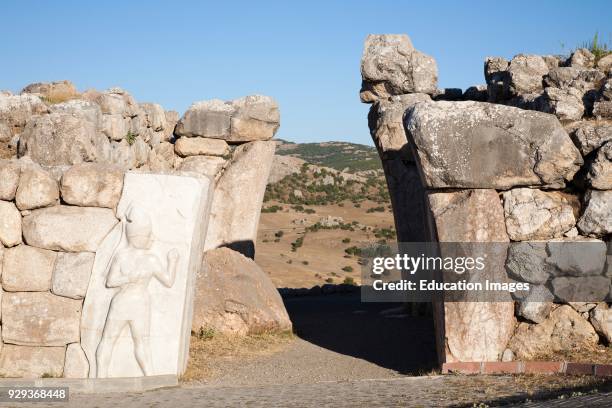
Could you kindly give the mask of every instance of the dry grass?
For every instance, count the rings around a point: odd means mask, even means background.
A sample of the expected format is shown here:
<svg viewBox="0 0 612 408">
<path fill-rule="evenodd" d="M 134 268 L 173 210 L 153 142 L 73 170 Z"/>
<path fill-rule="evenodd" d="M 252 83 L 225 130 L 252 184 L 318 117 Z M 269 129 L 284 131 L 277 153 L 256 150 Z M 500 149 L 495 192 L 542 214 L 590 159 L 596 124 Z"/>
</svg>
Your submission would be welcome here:
<svg viewBox="0 0 612 408">
<path fill-rule="evenodd" d="M 607 364 L 612 364 L 612 347 L 608 347 L 601 345 L 594 345 L 589 348 L 585 347 L 576 350 L 566 351 L 552 352 L 535 356 L 533 360 L 538 361 L 564 361 L 580 363 Z"/>
<path fill-rule="evenodd" d="M 51 105 L 60 103 L 75 99 L 79 99 L 82 97 L 78 94 L 74 94 L 73 92 L 68 92 L 63 90 L 53 89 L 46 93 L 46 95 L 41 95 L 41 98 L 46 104 Z"/>
<path fill-rule="evenodd" d="M 244 361 L 258 357 L 273 354 L 282 350 L 293 341 L 294 335 L 290 332 L 283 332 L 279 333 L 269 333 L 245 336 L 229 336 L 217 334 L 208 336 L 204 338 L 196 335 L 191 336 L 189 365 L 181 380 L 185 382 L 203 380 L 211 377 L 214 373 L 217 363 L 224 360 L 239 360 Z"/>
</svg>

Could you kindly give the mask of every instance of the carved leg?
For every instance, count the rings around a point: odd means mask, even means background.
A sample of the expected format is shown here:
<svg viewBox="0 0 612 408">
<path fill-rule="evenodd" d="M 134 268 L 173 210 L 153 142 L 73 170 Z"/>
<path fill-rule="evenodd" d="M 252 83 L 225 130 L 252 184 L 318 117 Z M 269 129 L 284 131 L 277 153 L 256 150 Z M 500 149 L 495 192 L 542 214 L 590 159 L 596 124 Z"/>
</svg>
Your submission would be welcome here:
<svg viewBox="0 0 612 408">
<path fill-rule="evenodd" d="M 98 346 L 96 354 L 97 366 L 97 378 L 108 378 L 108 371 L 114 347 L 116 342 L 127 322 L 118 320 L 107 320 L 104 329 L 101 340 Z"/>
<path fill-rule="evenodd" d="M 135 357 L 144 375 L 147 376 L 152 375 L 152 359 L 149 335 L 149 323 L 147 318 L 139 321 L 129 321 L 130 326 L 135 349 Z"/>
</svg>

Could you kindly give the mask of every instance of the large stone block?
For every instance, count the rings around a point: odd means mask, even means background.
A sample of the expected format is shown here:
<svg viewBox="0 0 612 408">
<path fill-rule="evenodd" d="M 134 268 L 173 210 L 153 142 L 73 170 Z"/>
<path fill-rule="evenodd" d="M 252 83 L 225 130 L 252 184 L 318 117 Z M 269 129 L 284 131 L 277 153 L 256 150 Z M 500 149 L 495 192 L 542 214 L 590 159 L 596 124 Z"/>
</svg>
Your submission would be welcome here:
<svg viewBox="0 0 612 408">
<path fill-rule="evenodd" d="M 4 201 L 0 201 L 0 244 L 10 247 L 20 244 L 22 240 L 22 221 L 20 212 L 12 202 Z"/>
<path fill-rule="evenodd" d="M 29 378 L 50 377 L 61 377 L 63 372 L 65 353 L 65 347 L 38 347 L 18 346 L 10 344 L 5 344 L 0 353 L 0 374 L 4 377 Z"/>
<path fill-rule="evenodd" d="M 286 331 L 291 330 L 292 325 L 280 295 L 266 274 L 250 259 L 237 252 L 227 248 L 221 248 L 206 252 L 202 266 L 198 272 L 192 329 L 196 334 L 201 329 L 212 329 L 219 333 L 231 335 L 243 335 L 277 331 Z"/>
<path fill-rule="evenodd" d="M 61 192 L 63 200 L 67 203 L 72 205 L 98 207 L 115 208 L 119 200 L 123 185 L 123 170 L 115 166 L 100 164 L 87 163 L 73 166 L 64 173 L 61 180 Z"/>
<path fill-rule="evenodd" d="M 56 204 L 59 199 L 59 189 L 57 181 L 52 177 L 50 173 L 44 170 L 36 164 L 32 163 L 25 163 L 22 168 L 19 185 L 16 192 L 16 205 L 21 210 L 26 210 L 44 207 Z"/>
<path fill-rule="evenodd" d="M 15 135 L 21 132 L 30 118 L 34 115 L 38 115 L 48 112 L 48 108 L 41 100 L 38 96 L 32 95 L 9 95 L 0 93 L 0 123 L 5 123 L 8 127 L 11 135 Z"/>
<path fill-rule="evenodd" d="M 362 102 L 370 103 L 390 96 L 411 93 L 425 93 L 432 94 L 437 91 L 437 65 L 433 58 L 415 49 L 412 44 L 410 38 L 406 35 L 385 34 L 383 35 L 369 35 L 366 39 L 361 61 L 362 88 L 360 95 Z"/>
<path fill-rule="evenodd" d="M 201 264 L 213 183 L 208 178 L 138 173 L 126 173 L 123 191 L 117 210 L 122 220 L 103 241 L 97 252 L 85 299 L 81 327 L 81 345 L 89 363 L 89 378 L 122 377 L 135 377 L 145 375 L 180 375 L 186 367 L 189 345 L 196 272 Z"/>
<path fill-rule="evenodd" d="M 538 55 L 531 55 L 519 54 L 512 58 L 508 67 L 509 79 L 509 90 L 514 95 L 532 93 L 542 91 L 543 85 L 543 78 L 549 71 L 548 66 L 542 57 Z"/>
<path fill-rule="evenodd" d="M 256 239 L 261 207 L 275 151 L 275 143 L 271 141 L 260 141 L 244 144 L 235 149 L 233 156 L 216 185 L 205 246 L 205 250 L 213 249 L 222 246 L 228 246 L 250 257 L 254 257 L 254 244 Z"/>
<path fill-rule="evenodd" d="M 18 161 L 14 160 L 0 160 L 0 200 L 10 201 L 14 200 L 19 181 L 20 173 L 20 166 Z"/>
<path fill-rule="evenodd" d="M 157 132 L 165 129 L 168 125 L 166 119 L 165 112 L 161 105 L 153 103 L 142 103 L 138 104 L 144 113 L 147 127 L 148 127 Z"/>
<path fill-rule="evenodd" d="M 37 248 L 25 245 L 20 245 L 6 250 L 3 262 L 2 275 L 2 287 L 5 291 L 18 292 L 48 291 L 51 287 L 51 278 L 57 254 L 52 251 Z"/>
<path fill-rule="evenodd" d="M 601 147 L 598 151 L 596 156 L 590 165 L 588 170 L 587 179 L 592 188 L 603 190 L 612 190 L 612 140 Z"/>
<path fill-rule="evenodd" d="M 75 299 L 81 299 L 85 297 L 93 266 L 95 254 L 87 252 L 79 253 L 58 253 L 53 272 L 51 284 L 51 289 L 54 294 Z"/>
<path fill-rule="evenodd" d="M 578 222 L 577 226 L 584 235 L 593 236 L 603 236 L 612 233 L 612 190 L 605 191 L 589 190 L 585 195 L 584 199 L 586 206 L 583 213 Z"/>
<path fill-rule="evenodd" d="M 46 249 L 57 250 L 69 252 L 95 252 L 102 241 L 117 223 L 113 210 L 101 208 L 64 206 L 62 205 L 35 210 L 23 218 L 23 233 L 25 240 L 28 245 Z"/>
<path fill-rule="evenodd" d="M 214 179 L 219 173 L 227 161 L 223 157 L 205 156 L 192 156 L 186 158 L 180 165 L 179 170 L 193 172 L 210 177 Z"/>
<path fill-rule="evenodd" d="M 22 89 L 21 94 L 36 94 L 44 98 L 52 103 L 55 103 L 78 97 L 78 93 L 77 89 L 73 83 L 64 79 L 63 81 L 56 81 L 48 83 L 33 83 L 28 85 Z"/>
<path fill-rule="evenodd" d="M 4 343 L 33 346 L 64 346 L 69 343 L 78 342 L 80 338 L 79 330 L 81 315 L 81 301 L 53 295 L 48 292 L 5 292 L 2 297 L 2 339 Z"/>
<path fill-rule="evenodd" d="M 229 103 L 216 99 L 204 101 L 193 103 L 176 125 L 175 133 L 182 137 L 202 137 L 222 139 L 228 139 L 230 135 L 230 118 L 234 111 L 234 107 Z"/>
<path fill-rule="evenodd" d="M 442 102 L 423 102 L 416 105 L 406 114 L 405 125 L 409 136 L 414 142 L 426 185 L 430 188 L 487 188 L 506 189 L 518 186 L 533 186 L 540 185 L 563 187 L 566 181 L 571 180 L 583 162 L 581 155 L 556 117 L 544 113 L 479 102 Z"/>
<path fill-rule="evenodd" d="M 84 352 L 79 343 L 72 343 L 67 346 L 66 351 L 63 375 L 64 378 L 88 378 L 89 364 Z"/>
<path fill-rule="evenodd" d="M 228 144 L 223 140 L 198 137 L 184 137 L 178 139 L 175 144 L 174 147 L 177 154 L 183 157 L 204 155 L 213 156 L 223 156 L 229 154 L 230 150 Z"/>
<path fill-rule="evenodd" d="M 606 143 L 612 140 L 612 125 L 596 121 L 586 121 L 584 122 L 580 122 L 579 125 L 571 134 L 573 140 L 580 150 L 584 157 L 593 151 L 598 149 Z"/>
<path fill-rule="evenodd" d="M 518 188 L 503 193 L 504 203 L 505 223 L 508 234 L 512 240 L 517 241 L 538 240 L 562 237 L 565 233 L 575 226 L 576 221 L 574 215 L 572 206 L 562 194 L 557 192 L 544 192 L 536 189 Z"/>
</svg>

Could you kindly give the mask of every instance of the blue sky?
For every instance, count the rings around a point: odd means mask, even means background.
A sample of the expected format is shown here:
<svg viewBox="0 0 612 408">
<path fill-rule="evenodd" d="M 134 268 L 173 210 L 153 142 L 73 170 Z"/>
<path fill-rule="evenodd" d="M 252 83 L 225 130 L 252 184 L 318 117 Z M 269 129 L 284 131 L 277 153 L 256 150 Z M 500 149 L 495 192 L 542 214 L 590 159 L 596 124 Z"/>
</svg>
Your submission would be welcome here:
<svg viewBox="0 0 612 408">
<path fill-rule="evenodd" d="M 520 52 L 545 54 L 565 51 L 592 37 L 596 31 L 609 42 L 612 35 L 612 4 L 608 1 L 514 1 L 509 2 L 467 1 L 294 1 L 103 1 L 92 3 L 81 1 L 5 1 L 0 2 L 0 88 L 15 91 L 32 82 L 70 79 L 81 89 L 120 86 L 129 91 L 141 102 L 152 101 L 182 113 L 193 101 L 215 98 L 230 99 L 257 92 L 275 97 L 281 106 L 281 128 L 276 137 L 302 142 L 342 140 L 371 144 L 366 119 L 368 106 L 360 103 L 358 95 L 360 84 L 359 62 L 365 37 L 370 33 L 408 33 L 417 48 L 435 57 L 438 63 L 440 87 L 466 87 L 483 82 L 483 58 L 488 55 L 511 56 Z"/>
</svg>

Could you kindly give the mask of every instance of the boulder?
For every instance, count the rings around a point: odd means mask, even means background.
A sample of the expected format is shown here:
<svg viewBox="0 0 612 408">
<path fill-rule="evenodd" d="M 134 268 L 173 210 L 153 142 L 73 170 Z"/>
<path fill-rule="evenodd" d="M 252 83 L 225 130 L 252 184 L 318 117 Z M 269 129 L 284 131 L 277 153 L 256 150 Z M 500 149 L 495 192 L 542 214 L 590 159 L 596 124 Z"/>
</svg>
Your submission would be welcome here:
<svg viewBox="0 0 612 408">
<path fill-rule="evenodd" d="M 2 270 L 2 289 L 9 292 L 41 292 L 48 291 L 51 287 L 51 279 L 57 255 L 55 252 L 24 245 L 20 245 L 9 249 L 5 251 Z"/>
<path fill-rule="evenodd" d="M 41 97 L 50 103 L 55 103 L 62 102 L 69 99 L 77 98 L 79 94 L 75 86 L 72 82 L 65 80 L 61 81 L 57 81 L 48 83 L 34 83 L 28 85 L 22 89 L 21 94 L 35 94 Z"/>
<path fill-rule="evenodd" d="M 70 252 L 95 252 L 98 246 L 118 221 L 111 209 L 88 207 L 77 207 L 61 205 L 35 210 L 23 218 L 23 234 L 27 244 L 33 246 L 46 249 Z"/>
<path fill-rule="evenodd" d="M 32 160 L 40 164 L 48 166 L 70 165 L 85 162 L 103 162 L 109 160 L 110 147 L 108 139 L 103 133 L 98 131 L 97 123 L 92 123 L 84 114 L 80 115 L 64 112 L 55 112 L 48 115 L 33 117 L 27 124 L 20 138 L 19 151 L 19 156 L 30 156 Z"/>
<path fill-rule="evenodd" d="M 538 324 L 520 323 L 508 346 L 516 355 L 519 359 L 530 360 L 539 355 L 546 355 L 552 352 L 569 351 L 592 347 L 598 342 L 598 337 L 593 328 L 583 317 L 568 305 L 563 305 L 551 312 L 547 319 Z"/>
<path fill-rule="evenodd" d="M 548 66 L 542 57 L 538 55 L 530 55 L 520 54 L 512 58 L 508 66 L 509 82 L 509 89 L 511 94 L 516 95 L 538 92 L 542 90 L 542 85 L 543 77 L 547 74 L 549 70 Z"/>
<path fill-rule="evenodd" d="M 484 70 L 485 78 L 487 85 L 488 101 L 493 102 L 498 102 L 503 101 L 511 97 L 509 88 L 510 78 L 508 71 L 509 61 L 501 57 L 487 57 L 485 60 Z"/>
<path fill-rule="evenodd" d="M 90 163 L 84 163 L 72 167 L 65 171 L 61 179 L 61 191 L 62 199 L 67 203 L 72 205 L 98 207 L 115 208 L 120 198 L 123 185 L 123 176 L 124 172 L 118 167 L 110 165 Z"/>
<path fill-rule="evenodd" d="M 183 157 L 190 156 L 197 156 L 201 155 L 210 156 L 224 156 L 230 153 L 229 145 L 224 140 L 216 139 L 211 139 L 199 137 L 184 137 L 178 139 L 174 145 L 175 151 L 177 154 Z"/>
<path fill-rule="evenodd" d="M 10 201 L 14 200 L 16 191 L 18 186 L 21 169 L 18 161 L 14 160 L 0 160 L 0 200 Z"/>
<path fill-rule="evenodd" d="M 59 252 L 53 270 L 51 282 L 51 290 L 55 295 L 67 297 L 75 299 L 83 299 L 87 291 L 94 262 L 95 254 L 87 252 L 75 253 L 67 253 Z"/>
<path fill-rule="evenodd" d="M 21 243 L 22 241 L 22 221 L 20 212 L 12 202 L 4 201 L 0 201 L 0 244 L 1 244 L 7 247 L 12 247 Z"/>
<path fill-rule="evenodd" d="M 48 108 L 41 100 L 38 96 L 32 95 L 9 95 L 0 93 L 0 123 L 2 123 L 9 129 L 11 136 L 21 133 L 26 124 L 33 115 L 40 115 L 48 112 Z"/>
<path fill-rule="evenodd" d="M 536 286 L 532 286 L 528 295 L 518 303 L 517 315 L 533 323 L 541 323 L 546 319 L 552 310 L 553 304 L 554 296 L 546 286 L 540 285 Z"/>
<path fill-rule="evenodd" d="M 599 149 L 595 158 L 589 167 L 587 177 L 588 182 L 592 188 L 603 190 L 612 190 L 612 140 Z"/>
<path fill-rule="evenodd" d="M 217 183 L 215 188 L 205 246 L 205 251 L 222 246 L 229 246 L 251 257 L 254 257 L 254 245 L 256 238 L 261 208 L 275 149 L 275 141 L 257 141 L 238 146 Z"/>
<path fill-rule="evenodd" d="M 177 123 L 180 117 L 177 111 L 165 111 L 165 117 L 167 125 L 162 132 L 162 141 L 168 141 L 173 138 L 174 130 Z"/>
<path fill-rule="evenodd" d="M 612 124 L 601 123 L 590 121 L 585 121 L 580 123 L 579 125 L 571 134 L 572 138 L 577 147 L 579 148 L 584 157 L 593 151 L 598 149 L 606 143 L 612 140 Z"/>
<path fill-rule="evenodd" d="M 141 167 L 147 163 L 150 151 L 151 150 L 148 145 L 141 136 L 135 137 L 134 143 L 130 147 L 133 153 L 135 167 L 137 168 Z"/>
<path fill-rule="evenodd" d="M 69 343 L 77 342 L 81 339 L 79 331 L 82 301 L 56 296 L 48 292 L 5 292 L 2 297 L 2 339 L 4 343 L 31 346 L 64 346 Z"/>
<path fill-rule="evenodd" d="M 584 199 L 586 207 L 577 224 L 578 229 L 585 235 L 590 236 L 603 236 L 612 233 L 612 190 L 605 191 L 593 190 L 588 190 Z"/>
<path fill-rule="evenodd" d="M 116 141 L 120 141 L 124 139 L 130 130 L 130 119 L 124 118 L 122 114 L 106 114 L 102 116 L 102 132 L 110 139 Z"/>
<path fill-rule="evenodd" d="M 110 146 L 111 147 L 110 154 L 110 162 L 115 165 L 124 170 L 132 169 L 136 167 L 136 160 L 135 156 L 134 151 L 131 147 L 130 143 L 125 139 L 118 142 L 112 142 Z"/>
<path fill-rule="evenodd" d="M 537 286 L 546 283 L 550 278 L 550 268 L 546 262 L 547 254 L 545 242 L 517 242 L 510 244 L 506 261 L 506 269 L 511 277 L 522 282 L 527 282 Z"/>
<path fill-rule="evenodd" d="M 166 118 L 165 112 L 161 105 L 153 103 L 141 103 L 139 105 L 143 112 L 145 117 L 146 125 L 154 131 L 158 132 L 164 130 L 168 125 Z"/>
<path fill-rule="evenodd" d="M 595 330 L 606 343 L 608 344 L 612 343 L 612 312 L 609 308 L 607 303 L 601 302 L 594 308 L 590 311 L 590 315 L 589 320 L 593 326 Z"/>
<path fill-rule="evenodd" d="M 192 329 L 196 333 L 202 329 L 213 330 L 218 333 L 230 335 L 238 335 L 257 334 L 266 332 L 291 331 L 292 325 L 280 295 L 265 272 L 260 269 L 254 261 L 233 250 L 226 248 L 220 248 L 206 252 L 204 258 L 202 267 L 198 273 L 196 281 L 196 291 Z"/>
<path fill-rule="evenodd" d="M 593 115 L 599 118 L 612 118 L 612 74 L 609 74 L 607 80 L 603 84 L 599 90 L 597 96 L 596 102 L 594 104 Z"/>
<path fill-rule="evenodd" d="M 19 184 L 16 193 L 15 203 L 20 210 L 27 210 L 39 208 L 57 204 L 59 200 L 59 188 L 57 182 L 50 173 L 44 170 L 36 164 L 30 163 L 22 166 Z"/>
<path fill-rule="evenodd" d="M 98 104 L 104 114 L 115 115 L 121 115 L 126 118 L 130 118 L 136 116 L 138 113 L 138 106 L 133 97 L 121 88 L 111 88 L 102 92 L 93 91 L 84 93 L 82 98 L 89 100 Z"/>
<path fill-rule="evenodd" d="M 607 253 L 607 246 L 604 241 L 596 239 L 590 239 L 582 237 L 570 238 L 555 239 L 546 243 L 546 251 L 548 255 L 546 263 L 550 273 L 556 276 L 595 276 L 603 274 Z"/>
<path fill-rule="evenodd" d="M 595 57 L 588 49 L 584 48 L 579 48 L 570 55 L 569 62 L 570 67 L 582 67 L 590 68 L 594 67 Z"/>
<path fill-rule="evenodd" d="M 538 240 L 562 237 L 564 233 L 574 227 L 576 223 L 572 207 L 564 196 L 557 192 L 546 192 L 535 189 L 523 188 L 518 188 L 503 192 L 505 222 L 507 231 L 511 240 L 516 241 Z"/>
<path fill-rule="evenodd" d="M 563 276 L 552 279 L 551 283 L 552 291 L 558 300 L 565 303 L 570 302 L 582 302 L 597 303 L 605 300 L 610 291 L 611 279 L 605 276 L 582 276 L 578 277 L 568 276 L 570 277 Z"/>
<path fill-rule="evenodd" d="M 280 113 L 276 101 L 270 97 L 258 95 L 251 95 L 231 101 L 235 109 L 230 122 L 230 138 L 226 141 L 231 142 L 246 142 L 258 140 L 268 140 L 272 138 L 280 126 Z"/>
<path fill-rule="evenodd" d="M 583 162 L 581 155 L 555 116 L 544 113 L 524 110 L 512 107 L 472 101 L 458 102 L 419 102 L 406 114 L 405 125 L 408 135 L 414 142 L 426 186 L 430 188 L 485 188 L 508 189 L 516 186 L 543 185 L 553 187 L 563 187 L 566 180 L 571 180 Z"/>
<path fill-rule="evenodd" d="M 538 109 L 544 112 L 553 114 L 563 121 L 579 120 L 583 117 L 585 110 L 584 104 L 582 99 L 583 94 L 574 88 L 570 88 L 566 90 L 551 87 L 547 87 L 544 92 L 541 99 L 538 100 Z"/>
<path fill-rule="evenodd" d="M 67 345 L 66 351 L 63 375 L 64 378 L 88 378 L 89 374 L 89 363 L 83 350 L 79 343 L 72 343 Z"/>
<path fill-rule="evenodd" d="M 191 105 L 177 124 L 174 133 L 181 137 L 204 137 L 229 140 L 230 135 L 230 125 L 231 117 L 234 112 L 234 108 L 231 102 L 226 102 L 216 99 L 198 102 Z"/>
<path fill-rule="evenodd" d="M 612 53 L 609 54 L 599 59 L 597 63 L 597 68 L 602 71 L 607 73 L 612 72 Z"/>
<path fill-rule="evenodd" d="M 406 35 L 384 34 L 386 35 L 367 35 L 361 61 L 362 88 L 360 95 L 362 102 L 369 103 L 395 95 L 411 93 L 425 93 L 432 94 L 437 91 L 437 65 L 433 58 L 415 49 L 412 44 L 410 38 Z"/>
<path fill-rule="evenodd" d="M 582 67 L 558 67 L 550 70 L 548 74 L 544 78 L 544 86 L 566 90 L 573 89 L 577 91 L 591 99 L 593 92 L 586 96 L 587 92 L 599 89 L 601 83 L 605 76 L 602 72 L 596 69 L 589 69 Z M 592 99 L 590 103 L 592 106 Z"/>
<path fill-rule="evenodd" d="M 22 378 L 61 377 L 63 372 L 65 353 L 65 347 L 38 347 L 18 346 L 10 344 L 4 344 L 0 356 L 0 373 L 1 377 Z"/>
<path fill-rule="evenodd" d="M 207 156 L 192 156 L 187 158 L 179 165 L 179 170 L 184 171 L 193 172 L 213 178 L 217 176 L 227 161 L 221 157 Z"/>
</svg>

